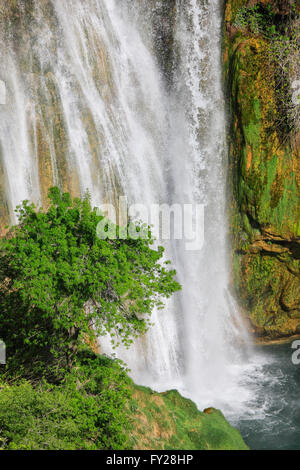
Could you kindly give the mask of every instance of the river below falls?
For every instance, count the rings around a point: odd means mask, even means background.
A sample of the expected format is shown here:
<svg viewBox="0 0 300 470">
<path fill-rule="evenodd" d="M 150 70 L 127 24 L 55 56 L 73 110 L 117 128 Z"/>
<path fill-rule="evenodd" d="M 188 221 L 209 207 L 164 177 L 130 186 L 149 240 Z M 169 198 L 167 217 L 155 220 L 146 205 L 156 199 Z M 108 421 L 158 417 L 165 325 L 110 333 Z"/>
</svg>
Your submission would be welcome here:
<svg viewBox="0 0 300 470">
<path fill-rule="evenodd" d="M 300 385 L 300 365 L 294 365 L 292 361 L 292 355 L 294 351 L 291 347 L 291 342 L 283 344 L 275 344 L 256 347 L 253 362 L 257 361 L 257 366 L 252 368 L 252 374 L 245 378 L 245 385 L 251 393 L 251 399 L 245 404 L 245 412 L 237 418 L 228 415 L 229 421 L 238 428 L 250 449 L 264 450 L 300 450 L 300 399 L 299 395 Z"/>
</svg>

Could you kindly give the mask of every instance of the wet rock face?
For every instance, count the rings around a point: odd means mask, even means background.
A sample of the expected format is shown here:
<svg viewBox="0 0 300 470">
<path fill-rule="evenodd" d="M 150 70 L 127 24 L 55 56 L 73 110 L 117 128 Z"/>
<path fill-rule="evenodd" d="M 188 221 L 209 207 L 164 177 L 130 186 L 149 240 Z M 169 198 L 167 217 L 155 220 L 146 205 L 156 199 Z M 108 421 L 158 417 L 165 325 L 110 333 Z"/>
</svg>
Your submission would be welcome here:
<svg viewBox="0 0 300 470">
<path fill-rule="evenodd" d="M 297 48 L 291 48 L 286 57 L 284 106 L 282 106 L 283 96 L 278 81 L 280 63 L 270 52 L 271 39 L 258 30 L 254 31 L 240 14 L 238 23 L 236 14 L 250 2 L 240 0 L 227 0 L 226 5 L 224 35 L 224 69 L 231 114 L 230 141 L 230 157 L 233 197 L 231 227 L 233 242 L 233 283 L 241 303 L 251 320 L 255 332 L 263 336 L 278 337 L 299 333 L 300 327 L 300 163 L 298 108 L 291 105 L 292 85 L 297 74 L 299 60 Z M 273 28 L 275 32 L 286 25 L 288 38 L 297 34 L 298 15 L 297 8 L 292 8 L 293 2 L 266 1 L 261 8 L 269 8 L 268 18 L 275 18 L 276 24 Z M 285 115 L 287 109 L 293 111 L 294 115 Z M 256 13 L 253 13 L 251 21 L 256 21 Z M 254 1 L 251 7 L 259 3 Z"/>
<path fill-rule="evenodd" d="M 152 15 L 152 25 L 154 38 L 154 42 L 159 63 L 160 66 L 169 85 L 172 83 L 174 62 L 174 35 L 175 13 L 176 0 L 168 0 L 166 1 L 158 0 L 153 1 Z"/>
<path fill-rule="evenodd" d="M 36 177 L 35 182 L 28 174 L 28 185 L 34 186 L 33 194 L 40 193 L 40 197 L 34 197 L 35 202 L 47 203 L 47 195 L 49 187 L 56 183 L 66 190 L 78 194 L 75 188 L 76 184 L 69 175 L 70 169 L 67 164 L 68 146 L 64 115 L 54 70 L 57 59 L 57 53 L 59 38 L 59 28 L 53 5 L 50 0 L 10 0 L 5 3 L 1 1 L 0 12 L 0 41 L 3 47 L 0 55 L 3 66 L 0 78 L 4 80 L 7 88 L 7 103 L 2 108 L 3 114 L 2 118 L 15 137 L 5 139 L 5 131 L 1 133 L 1 143 L 2 151 L 0 167 L 0 232 L 4 230 L 6 224 L 12 222 L 12 216 L 14 209 L 12 201 L 12 193 L 17 189 L 7 173 L 8 160 L 13 160 L 15 167 L 27 158 L 26 152 L 30 153 L 30 159 L 35 160 L 31 167 L 35 167 Z M 21 134 L 23 134 L 23 142 L 18 149 L 16 142 L 21 142 Z M 16 118 L 17 114 L 21 116 L 18 122 Z M 25 127 L 21 128 L 21 121 Z"/>
<path fill-rule="evenodd" d="M 7 88 L 7 103 L 0 108 L 0 233 L 4 233 L 4 228 L 7 224 L 15 221 L 13 217 L 15 205 L 25 198 L 22 193 L 20 197 L 16 196 L 18 173 L 19 179 L 27 189 L 28 198 L 37 203 L 47 204 L 47 192 L 54 183 L 75 196 L 79 196 L 81 191 L 78 170 L 75 160 L 70 134 L 70 106 L 74 108 L 81 130 L 86 133 L 86 153 L 90 159 L 95 185 L 102 186 L 100 161 L 102 157 L 99 136 L 101 132 L 97 129 L 92 115 L 84 98 L 81 83 L 74 73 L 74 56 L 67 47 L 65 29 L 57 12 L 58 3 L 47 0 L 10 0 L 0 3 L 0 57 L 2 65 L 0 76 Z M 84 38 L 90 45 L 91 54 L 85 58 L 95 84 L 95 88 L 105 103 L 111 101 L 114 92 L 107 46 L 91 25 L 87 30 Z M 65 89 L 76 98 L 69 106 L 63 95 Z"/>
<path fill-rule="evenodd" d="M 14 163 L 20 173 L 19 178 L 25 185 L 29 186 L 27 199 L 46 205 L 48 190 L 54 183 L 77 197 L 82 191 L 74 147 L 70 133 L 77 127 L 84 136 L 85 152 L 90 161 L 92 184 L 97 188 L 103 188 L 108 180 L 114 180 L 114 186 L 119 188 L 118 173 L 102 176 L 106 149 L 105 134 L 101 120 L 90 111 L 82 84 L 84 71 L 75 72 L 77 56 L 89 71 L 87 75 L 92 82 L 92 87 L 113 119 L 113 108 L 117 102 L 113 71 L 113 59 L 110 52 L 111 40 L 106 38 L 106 27 L 109 23 L 104 3 L 91 2 L 84 5 L 76 0 L 72 2 L 73 11 L 80 11 L 81 18 L 70 18 L 70 25 L 63 24 L 60 8 L 69 3 L 50 0 L 9 0 L 0 4 L 0 58 L 3 66 L 0 72 L 0 79 L 6 83 L 9 98 L 7 106 L 0 109 L 0 121 L 6 121 L 6 129 L 0 125 L 0 234 L 8 223 L 14 222 L 14 206 L 19 203 L 25 191 L 19 191 L 22 195 L 14 197 L 14 182 L 17 178 L 13 170 L 9 171 L 9 161 Z M 151 34 L 145 34 L 145 42 L 149 36 L 166 86 L 171 85 L 173 72 L 175 9 L 176 0 L 127 0 L 131 18 L 135 17 L 141 29 L 151 29 Z M 96 27 L 93 18 L 93 10 L 99 16 L 103 28 Z M 69 95 L 73 95 L 75 102 L 70 104 Z M 28 161 L 28 168 L 22 170 L 23 163 Z M 11 135 L 4 138 L 8 128 Z"/>
<path fill-rule="evenodd" d="M 147 28 L 152 38 L 154 51 L 159 67 L 162 73 L 167 86 L 172 87 L 173 74 L 177 63 L 176 55 L 175 35 L 176 13 L 176 0 L 136 0 L 136 6 L 138 6 L 140 10 L 139 18 L 138 22 L 142 20 L 141 28 Z M 127 0 L 130 9 L 132 9 L 132 5 L 131 0 Z"/>
</svg>

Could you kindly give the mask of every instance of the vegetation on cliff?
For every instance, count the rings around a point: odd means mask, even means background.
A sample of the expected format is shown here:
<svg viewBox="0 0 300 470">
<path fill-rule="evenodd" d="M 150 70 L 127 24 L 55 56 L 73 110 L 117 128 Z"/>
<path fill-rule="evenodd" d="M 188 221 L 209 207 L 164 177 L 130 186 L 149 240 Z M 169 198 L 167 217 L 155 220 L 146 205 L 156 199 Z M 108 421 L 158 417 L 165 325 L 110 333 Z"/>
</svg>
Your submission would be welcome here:
<svg viewBox="0 0 300 470">
<path fill-rule="evenodd" d="M 127 430 L 129 426 L 129 417 L 123 413 L 129 397 L 128 378 L 121 364 L 104 357 L 97 356 L 89 350 L 83 349 L 78 352 L 71 371 L 61 371 L 60 379 L 50 383 L 41 377 L 37 377 L 36 370 L 33 370 L 34 376 L 30 381 L 9 373 L 10 369 L 0 377 L 0 449 L 9 450 L 74 450 L 121 449 L 126 448 L 128 441 Z"/>
<path fill-rule="evenodd" d="M 137 386 L 128 377 L 122 363 L 93 353 L 89 350 L 82 348 L 78 353 L 71 372 L 65 374 L 59 383 L 50 383 L 45 380 L 28 380 L 12 377 L 7 373 L 0 377 L 0 450 L 128 450 L 151 449 L 164 450 L 171 449 L 194 450 L 246 450 L 247 448 L 238 431 L 230 426 L 219 410 L 209 409 L 202 413 L 198 411 L 194 403 L 184 398 L 176 390 L 160 394 L 146 388 Z"/>
<path fill-rule="evenodd" d="M 134 238 L 126 238 L 121 228 L 108 223 L 106 218 L 91 208 L 88 194 L 83 200 L 70 198 L 69 194 L 61 194 L 58 188 L 52 188 L 49 194 L 50 204 L 46 211 L 38 210 L 26 200 L 18 209 L 19 225 L 11 228 L 0 242 L 0 337 L 7 345 L 7 365 L 0 368 L 0 449 L 14 450 L 105 449 L 246 449 L 239 433 L 228 424 L 220 412 L 213 410 L 201 414 L 192 402 L 183 398 L 175 391 L 160 395 L 136 385 L 129 379 L 124 363 L 98 355 L 95 335 L 109 333 L 127 346 L 147 330 L 152 309 L 163 305 L 161 298 L 169 296 L 181 287 L 174 279 L 175 271 L 167 268 L 168 262 L 162 262 L 163 249 L 151 247 L 153 241 L 148 227 L 135 225 L 136 234 Z M 99 224 L 104 228 L 116 229 L 117 238 L 106 237 L 107 233 L 99 230 Z"/>
<path fill-rule="evenodd" d="M 137 386 L 131 383 L 132 397 L 130 401 L 131 420 L 132 426 L 130 434 L 130 441 L 134 449 L 197 450 L 248 450 L 247 446 L 243 441 L 239 431 L 230 426 L 220 411 L 213 408 L 208 408 L 204 412 L 200 412 L 192 401 L 181 396 L 175 389 L 164 393 L 157 393 L 148 388 Z"/>
<path fill-rule="evenodd" d="M 300 332 L 300 245 L 299 136 L 299 105 L 295 98 L 295 80 L 299 71 L 300 38 L 299 19 L 299 3 L 294 1 L 277 1 L 249 2 L 242 0 L 228 0 L 226 4 L 225 18 L 224 69 L 230 104 L 231 119 L 230 140 L 230 158 L 232 177 L 233 206 L 232 211 L 233 260 L 235 284 L 238 296 L 247 312 L 256 333 L 271 337 L 279 337 Z"/>
</svg>

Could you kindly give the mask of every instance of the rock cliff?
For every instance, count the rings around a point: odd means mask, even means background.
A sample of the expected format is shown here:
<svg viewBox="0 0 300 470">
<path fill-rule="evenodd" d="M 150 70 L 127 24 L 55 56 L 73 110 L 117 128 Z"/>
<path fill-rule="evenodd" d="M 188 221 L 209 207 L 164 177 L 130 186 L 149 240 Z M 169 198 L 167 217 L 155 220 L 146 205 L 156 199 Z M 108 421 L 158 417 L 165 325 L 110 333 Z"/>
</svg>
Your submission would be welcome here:
<svg viewBox="0 0 300 470">
<path fill-rule="evenodd" d="M 233 286 L 257 334 L 273 338 L 300 333 L 300 273 L 299 269 L 300 249 L 300 163 L 299 100 L 300 90 L 299 73 L 300 53 L 299 2 L 289 1 L 263 1 L 227 0 L 225 7 L 224 36 L 224 73 L 230 109 L 229 150 L 232 205 L 231 210 L 231 231 L 233 243 Z"/>
</svg>

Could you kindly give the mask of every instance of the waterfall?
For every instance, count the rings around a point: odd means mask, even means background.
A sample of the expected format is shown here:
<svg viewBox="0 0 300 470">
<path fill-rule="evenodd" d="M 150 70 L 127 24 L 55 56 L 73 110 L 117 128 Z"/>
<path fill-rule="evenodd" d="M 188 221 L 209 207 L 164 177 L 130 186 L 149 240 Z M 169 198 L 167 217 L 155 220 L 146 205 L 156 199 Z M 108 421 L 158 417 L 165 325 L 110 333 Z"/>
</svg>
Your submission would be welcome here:
<svg viewBox="0 0 300 470">
<path fill-rule="evenodd" d="M 245 347 L 248 337 L 229 289 L 229 273 L 226 210 L 226 126 L 221 63 L 221 2 L 217 0 L 174 0 L 173 21 L 174 57 L 168 59 L 172 65 L 168 72 L 161 67 L 154 28 L 150 27 L 154 9 L 162 8 L 159 1 L 91 0 L 17 0 L 15 10 L 4 9 L 6 22 L 0 26 L 1 64 L 0 78 L 7 87 L 7 103 L 0 106 L 0 217 L 15 223 L 13 208 L 24 198 L 33 200 L 38 204 L 45 203 L 48 188 L 55 184 L 77 196 L 88 189 L 96 206 L 107 201 L 116 204 L 120 195 L 126 196 L 129 203 L 203 204 L 205 208 L 205 242 L 202 251 L 187 251 L 183 240 L 165 243 L 166 255 L 175 264 L 182 291 L 167 302 L 165 310 L 153 313 L 153 328 L 129 350 L 120 348 L 115 352 L 127 362 L 136 381 L 159 390 L 177 388 L 195 400 L 200 407 L 208 405 L 226 407 L 235 393 L 235 400 L 247 400 L 247 394 L 237 392 L 243 370 Z M 100 339 L 102 351 L 111 352 L 108 340 Z"/>
</svg>

